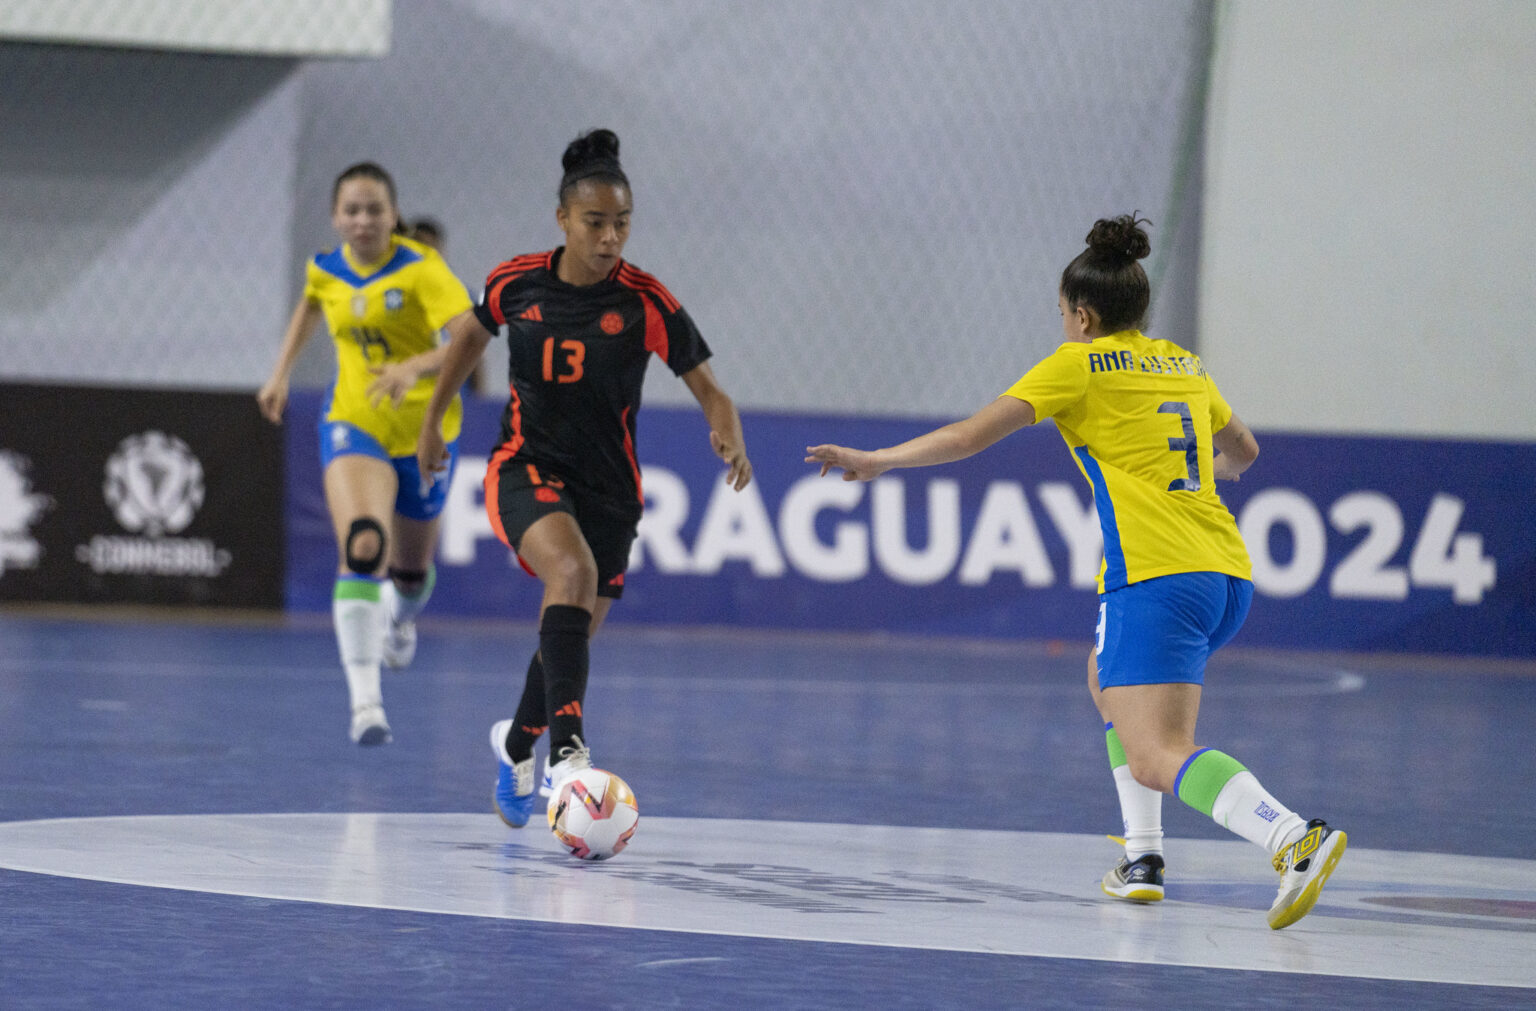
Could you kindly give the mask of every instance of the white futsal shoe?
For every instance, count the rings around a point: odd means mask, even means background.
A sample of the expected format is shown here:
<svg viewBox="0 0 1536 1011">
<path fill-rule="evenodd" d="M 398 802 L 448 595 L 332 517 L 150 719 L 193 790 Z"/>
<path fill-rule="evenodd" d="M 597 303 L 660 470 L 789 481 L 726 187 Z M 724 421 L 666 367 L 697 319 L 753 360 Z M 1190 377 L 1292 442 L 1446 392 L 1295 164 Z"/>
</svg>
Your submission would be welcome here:
<svg viewBox="0 0 1536 1011">
<path fill-rule="evenodd" d="M 592 768 L 590 750 L 582 741 L 580 737 L 572 737 L 573 744 L 561 747 L 557 756 L 558 760 L 555 764 L 551 765 L 546 757 L 543 781 L 539 790 L 541 796 L 552 796 L 566 780 L 581 771 Z"/>
<path fill-rule="evenodd" d="M 1318 818 L 1307 823 L 1305 835 L 1275 855 L 1273 865 L 1282 876 L 1277 897 L 1268 914 L 1267 920 L 1272 929 L 1281 929 L 1301 919 L 1313 908 L 1323 887 L 1344 853 L 1348 838 L 1343 831 L 1335 830 Z"/>
<path fill-rule="evenodd" d="M 350 735 L 353 742 L 362 746 L 372 746 L 390 743 L 393 738 L 382 707 L 378 704 L 367 704 L 354 708 L 352 716 Z"/>
</svg>

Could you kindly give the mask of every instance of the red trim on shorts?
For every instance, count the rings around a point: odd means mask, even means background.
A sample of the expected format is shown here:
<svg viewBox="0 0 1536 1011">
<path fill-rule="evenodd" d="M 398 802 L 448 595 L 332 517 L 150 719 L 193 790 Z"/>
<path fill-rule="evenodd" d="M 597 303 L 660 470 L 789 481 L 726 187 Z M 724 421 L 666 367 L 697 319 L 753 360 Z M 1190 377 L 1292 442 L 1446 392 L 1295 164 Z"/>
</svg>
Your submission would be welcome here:
<svg viewBox="0 0 1536 1011">
<path fill-rule="evenodd" d="M 483 485 L 484 489 L 484 506 L 492 529 L 499 540 L 510 548 L 512 547 L 499 513 L 499 483 L 501 463 L 513 455 L 504 445 L 498 449 L 489 460 Z"/>
<path fill-rule="evenodd" d="M 523 444 L 524 438 L 521 432 L 521 403 L 514 386 L 510 386 L 509 423 L 512 433 L 511 437 L 497 448 L 489 460 L 483 485 L 486 511 L 493 531 L 501 542 L 509 547 L 513 547 L 502 523 L 499 511 L 499 482 L 501 465 L 515 456 Z"/>
<path fill-rule="evenodd" d="M 509 424 L 511 435 L 507 442 L 501 448 L 507 449 L 506 458 L 514 457 L 521 448 L 525 440 L 521 430 L 521 402 L 515 384 L 509 383 Z"/>
</svg>

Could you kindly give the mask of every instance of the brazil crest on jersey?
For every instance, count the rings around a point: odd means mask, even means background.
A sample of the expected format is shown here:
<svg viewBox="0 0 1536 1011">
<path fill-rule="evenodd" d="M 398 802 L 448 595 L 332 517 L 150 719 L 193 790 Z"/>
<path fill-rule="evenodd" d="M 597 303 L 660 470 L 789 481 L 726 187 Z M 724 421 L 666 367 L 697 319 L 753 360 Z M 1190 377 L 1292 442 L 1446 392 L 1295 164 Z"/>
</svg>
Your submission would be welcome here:
<svg viewBox="0 0 1536 1011">
<path fill-rule="evenodd" d="M 434 249 L 395 235 L 389 252 L 380 264 L 358 264 L 346 246 L 315 256 L 307 267 L 304 297 L 321 305 L 338 354 L 338 371 L 325 418 L 351 424 L 377 439 L 391 457 L 413 455 L 435 377 L 423 376 L 407 394 L 397 410 L 386 400 L 377 408 L 370 406 L 365 392 L 374 377 L 370 369 L 436 348 L 439 332 L 449 319 L 473 307 L 467 290 Z M 456 396 L 444 418 L 443 435 L 450 442 L 458 436 L 462 415 L 462 404 Z"/>
<path fill-rule="evenodd" d="M 1217 494 L 1212 467 L 1212 434 L 1226 426 L 1233 414 L 1198 357 L 1171 342 L 1149 338 L 1131 329 L 1095 339 L 1090 343 L 1066 342 L 1026 374 L 1004 394 L 1032 404 L 1037 420 L 1052 417 L 1091 488 L 1105 544 L 1098 592 L 1173 573 L 1211 571 L 1251 579 L 1251 561 L 1233 518 Z"/>
<path fill-rule="evenodd" d="M 488 277 L 476 318 L 493 334 L 506 326 L 509 349 L 509 403 L 503 414 L 501 444 L 490 462 L 493 469 L 515 458 L 640 514 L 643 498 L 636 452 L 637 418 L 646 367 L 654 354 L 680 377 L 710 358 L 710 350 L 686 311 L 658 280 L 621 259 L 607 278 L 591 285 L 573 286 L 557 276 L 562 249 L 516 257 L 497 266 Z"/>
</svg>

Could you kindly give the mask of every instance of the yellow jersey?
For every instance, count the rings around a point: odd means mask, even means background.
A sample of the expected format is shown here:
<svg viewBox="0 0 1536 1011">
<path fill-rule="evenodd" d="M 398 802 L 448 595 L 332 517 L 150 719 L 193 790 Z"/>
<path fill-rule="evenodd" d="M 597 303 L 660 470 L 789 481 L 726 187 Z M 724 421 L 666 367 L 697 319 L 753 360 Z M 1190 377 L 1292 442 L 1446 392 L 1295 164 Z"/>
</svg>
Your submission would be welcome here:
<svg viewBox="0 0 1536 1011">
<path fill-rule="evenodd" d="M 1227 426 L 1233 413 L 1197 356 L 1169 341 L 1150 339 L 1134 329 L 1103 336 L 1089 343 L 1065 342 L 1004 393 L 1033 405 L 1037 421 L 1051 416 L 1091 488 L 1105 544 L 1098 585 L 1100 593 L 1172 573 L 1213 571 L 1251 580 L 1251 561 L 1232 516 L 1218 496 L 1213 475 L 1212 434 Z"/>
<path fill-rule="evenodd" d="M 413 455 L 435 380 L 424 375 L 406 395 L 398 409 L 385 400 L 377 409 L 369 404 L 366 391 L 374 377 L 370 369 L 432 350 L 438 343 L 440 329 L 455 316 L 471 308 L 469 293 L 435 250 L 409 239 L 394 235 L 389 252 L 378 264 L 360 264 L 347 246 L 316 255 L 307 266 L 304 297 L 321 306 L 337 352 L 338 374 L 329 398 L 325 420 L 345 422 L 373 436 L 391 457 Z M 461 427 L 462 403 L 456 395 L 444 418 L 443 433 L 447 442 L 457 438 Z"/>
</svg>

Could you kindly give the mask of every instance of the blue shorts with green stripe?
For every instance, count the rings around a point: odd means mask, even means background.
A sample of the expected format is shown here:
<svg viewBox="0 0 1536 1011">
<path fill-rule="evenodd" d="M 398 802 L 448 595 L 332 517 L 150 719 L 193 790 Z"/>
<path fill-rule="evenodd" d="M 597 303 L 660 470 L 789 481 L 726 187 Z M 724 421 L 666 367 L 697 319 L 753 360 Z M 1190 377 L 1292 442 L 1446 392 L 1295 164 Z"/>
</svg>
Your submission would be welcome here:
<svg viewBox="0 0 1536 1011">
<path fill-rule="evenodd" d="M 1096 642 L 1099 688 L 1142 684 L 1183 683 L 1202 684 L 1208 656 L 1234 636 L 1247 616 L 1254 588 L 1249 580 L 1211 571 L 1168 575 L 1131 584 L 1101 595 Z"/>
<path fill-rule="evenodd" d="M 345 422 L 326 420 L 322 415 L 318 428 L 322 471 L 337 457 L 347 455 L 366 455 L 390 464 L 396 472 L 398 482 L 395 512 L 410 519 L 424 521 L 437 517 L 444 509 L 448 492 L 458 459 L 458 439 L 447 445 L 449 459 L 447 472 L 437 476 L 434 481 L 424 481 L 415 455 L 391 457 L 377 439 L 361 429 Z"/>
</svg>

